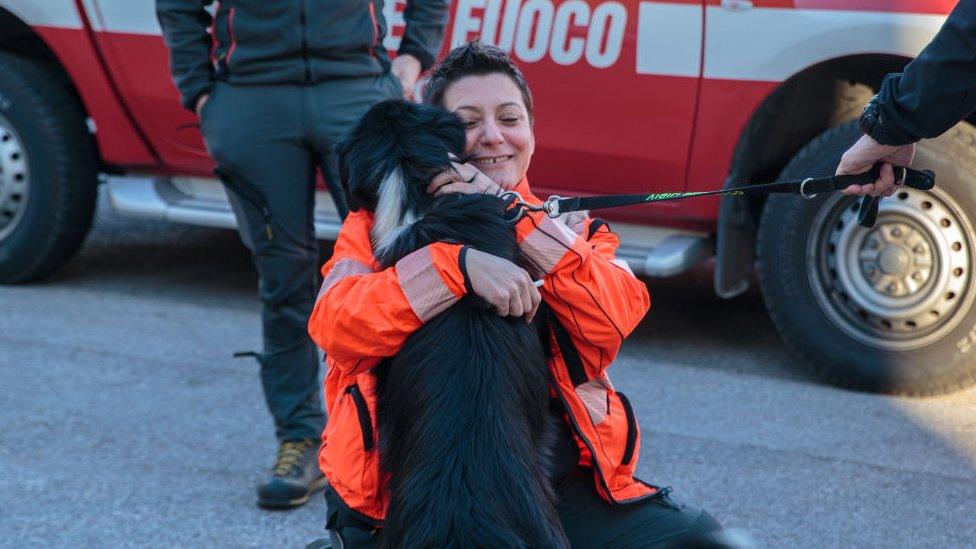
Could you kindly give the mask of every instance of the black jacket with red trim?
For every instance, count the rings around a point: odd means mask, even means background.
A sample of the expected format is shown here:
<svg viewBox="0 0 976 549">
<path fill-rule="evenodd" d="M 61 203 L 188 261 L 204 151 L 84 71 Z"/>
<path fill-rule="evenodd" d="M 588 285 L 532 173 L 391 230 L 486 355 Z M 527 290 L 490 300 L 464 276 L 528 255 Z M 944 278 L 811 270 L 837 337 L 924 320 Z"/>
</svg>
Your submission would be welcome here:
<svg viewBox="0 0 976 549">
<path fill-rule="evenodd" d="M 935 38 L 929 43 L 915 60 L 908 64 L 902 73 L 890 74 L 884 80 L 877 96 L 862 118 L 862 126 L 867 134 L 882 144 L 901 145 L 940 135 L 976 110 L 976 0 L 961 0 L 952 12 Z"/>
<path fill-rule="evenodd" d="M 185 107 L 192 111 L 199 96 L 210 91 L 216 78 L 236 84 L 313 84 L 331 79 L 379 75 L 389 70 L 389 61 L 383 40 L 387 32 L 387 24 L 383 16 L 383 0 L 225 0 L 218 1 L 214 16 L 204 8 L 214 0 L 156 0 L 156 11 L 170 55 L 171 70 Z M 406 26 L 398 52 L 415 56 L 425 69 L 432 65 L 440 49 L 447 20 L 448 0 L 410 0 L 403 14 Z"/>
</svg>

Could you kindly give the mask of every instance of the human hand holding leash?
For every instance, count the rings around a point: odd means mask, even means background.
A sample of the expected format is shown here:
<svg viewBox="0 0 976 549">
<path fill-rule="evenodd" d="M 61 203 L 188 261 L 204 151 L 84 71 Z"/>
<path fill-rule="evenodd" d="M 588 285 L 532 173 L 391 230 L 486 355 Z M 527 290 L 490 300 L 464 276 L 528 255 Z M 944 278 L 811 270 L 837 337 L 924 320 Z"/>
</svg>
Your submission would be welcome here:
<svg viewBox="0 0 976 549">
<path fill-rule="evenodd" d="M 911 165 L 915 152 L 915 143 L 898 146 L 880 144 L 868 135 L 864 135 L 844 153 L 836 171 L 836 175 L 856 174 L 865 172 L 871 169 L 876 162 L 881 161 L 885 162 L 880 171 L 880 176 L 874 183 L 863 185 L 851 185 L 841 192 L 846 195 L 862 196 L 867 195 L 878 197 L 891 196 L 898 188 L 895 178 L 895 171 L 892 165 L 907 167 Z"/>
<path fill-rule="evenodd" d="M 541 296 L 536 285 L 527 272 L 510 261 L 470 248 L 465 255 L 465 265 L 473 292 L 489 303 L 500 316 L 525 317 L 527 322 L 531 322 L 541 302 Z"/>
<path fill-rule="evenodd" d="M 462 164 L 452 161 L 452 167 L 438 174 L 427 187 L 427 192 L 436 197 L 451 193 L 472 194 L 480 193 L 498 196 L 505 192 L 500 186 L 479 170 L 470 164 Z"/>
</svg>

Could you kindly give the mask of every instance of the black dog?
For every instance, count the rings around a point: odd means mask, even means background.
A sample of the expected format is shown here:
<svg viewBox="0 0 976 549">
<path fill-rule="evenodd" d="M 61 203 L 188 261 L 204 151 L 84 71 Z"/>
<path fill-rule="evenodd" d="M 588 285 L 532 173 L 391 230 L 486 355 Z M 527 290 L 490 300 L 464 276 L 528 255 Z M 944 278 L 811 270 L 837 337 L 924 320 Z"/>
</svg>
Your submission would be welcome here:
<svg viewBox="0 0 976 549">
<path fill-rule="evenodd" d="M 548 411 L 549 372 L 537 330 L 522 319 L 498 316 L 480 298 L 470 295 L 426 323 L 409 338 L 399 354 L 377 366 L 379 445 L 382 467 L 390 474 L 388 511 L 379 542 L 384 547 L 569 547 L 553 504 L 554 497 L 545 466 L 551 427 Z M 450 155 L 461 158 L 466 137 L 459 118 L 444 110 L 393 100 L 380 103 L 369 110 L 339 152 L 343 184 L 352 209 L 365 208 L 375 214 L 372 235 L 374 254 L 383 266 L 389 266 L 415 250 L 438 241 L 457 242 L 523 265 L 512 224 L 506 220 L 502 200 L 486 195 L 451 195 L 434 199 L 424 191 L 434 175 L 450 167 Z"/>
</svg>

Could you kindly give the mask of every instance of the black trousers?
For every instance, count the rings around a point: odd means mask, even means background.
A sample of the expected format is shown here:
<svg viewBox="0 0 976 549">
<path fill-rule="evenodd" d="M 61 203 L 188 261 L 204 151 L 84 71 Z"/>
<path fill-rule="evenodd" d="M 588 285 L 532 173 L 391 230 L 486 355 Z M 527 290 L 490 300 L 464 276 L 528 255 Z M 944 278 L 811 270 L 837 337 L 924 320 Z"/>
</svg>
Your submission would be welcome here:
<svg viewBox="0 0 976 549">
<path fill-rule="evenodd" d="M 563 479 L 558 486 L 559 501 L 556 509 L 573 549 L 675 547 L 687 546 L 689 542 L 721 531 L 721 526 L 708 512 L 694 506 L 682 503 L 669 494 L 664 494 L 627 506 L 613 507 L 597 495 L 590 472 L 581 470 Z M 329 510 L 328 526 L 332 549 L 365 549 L 377 547 L 378 531 L 348 513 L 330 487 L 326 489 L 326 499 Z"/>
<path fill-rule="evenodd" d="M 263 351 L 257 355 L 266 403 L 273 416 L 278 440 L 319 439 L 325 420 L 320 394 L 318 353 L 306 330 L 316 294 L 319 263 L 313 223 L 315 171 L 322 170 L 341 215 L 346 211 L 339 186 L 333 148 L 374 103 L 402 95 L 398 81 L 388 73 L 377 77 L 336 79 L 309 86 L 283 85 L 239 86 L 218 82 L 201 113 L 201 127 L 209 152 L 228 179 L 228 195 L 234 209 L 242 242 L 250 249 L 259 277 L 258 293 L 262 305 Z"/>
<path fill-rule="evenodd" d="M 722 531 L 721 526 L 709 513 L 700 508 L 680 502 L 665 488 L 659 494 L 637 503 L 621 506 L 612 506 L 597 494 L 592 470 L 577 467 L 577 451 L 567 429 L 561 437 L 556 474 L 557 512 L 573 549 L 610 548 L 680 547 Z M 352 514 L 329 486 L 325 494 L 329 515 L 326 527 L 329 531 L 333 549 L 364 549 L 377 547 L 378 531 Z"/>
</svg>

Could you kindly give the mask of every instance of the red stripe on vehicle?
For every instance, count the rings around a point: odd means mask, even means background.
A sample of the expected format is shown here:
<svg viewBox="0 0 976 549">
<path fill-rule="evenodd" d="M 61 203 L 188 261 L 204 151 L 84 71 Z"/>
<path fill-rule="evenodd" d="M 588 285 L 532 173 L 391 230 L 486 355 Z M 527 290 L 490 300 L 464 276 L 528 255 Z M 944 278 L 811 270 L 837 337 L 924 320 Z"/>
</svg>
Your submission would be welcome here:
<svg viewBox="0 0 976 549">
<path fill-rule="evenodd" d="M 369 52 L 370 55 L 375 58 L 375 54 L 374 50 L 378 43 L 379 39 L 379 28 L 378 21 L 376 16 L 374 3 L 370 0 L 368 7 L 369 12 L 371 21 L 373 26 L 373 40 Z"/>
<path fill-rule="evenodd" d="M 226 60 L 226 65 L 229 67 L 231 63 L 231 58 L 236 48 L 236 36 L 234 32 L 234 26 L 233 26 L 235 11 L 236 7 L 231 7 L 229 11 L 228 18 L 228 31 L 230 36 L 231 42 L 228 52 Z"/>
<path fill-rule="evenodd" d="M 211 60 L 214 60 L 216 56 L 216 52 L 219 45 L 216 36 L 217 32 L 210 32 L 211 43 L 210 54 Z M 214 14 L 219 13 L 221 1 L 217 0 L 215 4 Z M 216 14 L 213 19 L 214 25 L 216 22 Z M 112 29 L 105 29 L 109 31 Z"/>
</svg>

